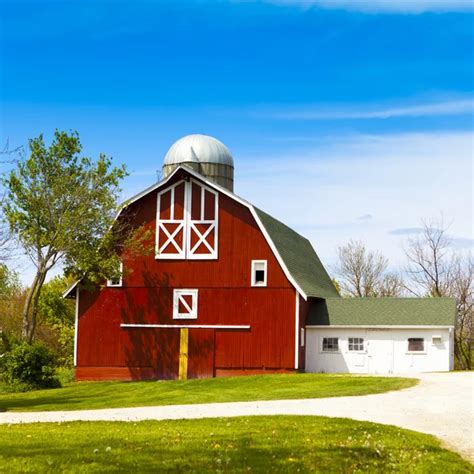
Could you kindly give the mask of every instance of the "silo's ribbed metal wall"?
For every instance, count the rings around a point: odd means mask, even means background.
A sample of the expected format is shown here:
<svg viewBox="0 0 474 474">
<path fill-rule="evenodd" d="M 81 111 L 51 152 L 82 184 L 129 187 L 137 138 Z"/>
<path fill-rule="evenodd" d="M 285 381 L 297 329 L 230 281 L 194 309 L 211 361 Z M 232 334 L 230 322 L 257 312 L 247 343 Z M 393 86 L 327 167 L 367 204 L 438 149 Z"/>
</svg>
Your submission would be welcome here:
<svg viewBox="0 0 474 474">
<path fill-rule="evenodd" d="M 201 174 L 208 179 L 213 181 L 221 186 L 233 192 L 234 178 L 234 172 L 233 159 L 228 149 L 219 141 L 212 137 L 204 135 L 189 135 L 177 141 L 170 149 L 166 155 L 162 169 L 163 175 L 165 178 L 179 166 L 184 165 Z"/>
</svg>

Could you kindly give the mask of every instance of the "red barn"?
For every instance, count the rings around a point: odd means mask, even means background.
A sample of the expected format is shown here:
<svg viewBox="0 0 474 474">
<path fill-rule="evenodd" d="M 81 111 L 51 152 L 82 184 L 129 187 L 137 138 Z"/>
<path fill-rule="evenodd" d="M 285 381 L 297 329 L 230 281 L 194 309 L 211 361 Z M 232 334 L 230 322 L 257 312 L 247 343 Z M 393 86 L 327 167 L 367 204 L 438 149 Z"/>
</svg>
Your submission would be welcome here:
<svg viewBox="0 0 474 474">
<path fill-rule="evenodd" d="M 304 331 L 310 300 L 339 296 L 309 241 L 285 225 L 233 193 L 233 160 L 226 146 L 210 136 L 191 135 L 176 142 L 166 155 L 163 169 L 164 179 L 126 202 L 121 212 L 131 216 L 135 227 L 145 225 L 155 236 L 154 253 L 137 257 L 123 256 L 121 278 L 107 283 L 93 291 L 82 289 L 79 282 L 66 295 L 76 298 L 76 319 L 75 360 L 77 379 L 159 379 L 209 377 L 233 374 L 249 374 L 304 369 Z"/>
</svg>

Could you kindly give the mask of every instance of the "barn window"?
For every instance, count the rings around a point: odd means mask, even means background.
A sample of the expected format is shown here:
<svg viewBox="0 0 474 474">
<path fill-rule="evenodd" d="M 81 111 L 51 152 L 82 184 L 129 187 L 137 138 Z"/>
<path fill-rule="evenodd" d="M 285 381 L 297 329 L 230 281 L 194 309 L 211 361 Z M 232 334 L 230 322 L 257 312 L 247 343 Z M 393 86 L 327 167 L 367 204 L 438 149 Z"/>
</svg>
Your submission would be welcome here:
<svg viewBox="0 0 474 474">
<path fill-rule="evenodd" d="M 437 345 L 442 344 L 442 336 L 440 335 L 433 335 L 432 338 L 432 343 L 433 345 Z"/>
<path fill-rule="evenodd" d="M 122 285 L 123 264 L 122 261 L 121 263 L 120 261 L 119 275 L 108 280 L 107 281 L 107 286 L 110 287 L 121 287 Z"/>
<path fill-rule="evenodd" d="M 408 351 L 411 352 L 420 352 L 424 351 L 424 339 L 422 338 L 409 338 L 408 341 Z"/>
<path fill-rule="evenodd" d="M 323 340 L 322 348 L 323 352 L 336 352 L 339 350 L 338 339 L 337 337 L 324 337 Z"/>
<path fill-rule="evenodd" d="M 161 259 L 217 259 L 218 229 L 218 192 L 192 179 L 188 181 L 181 181 L 165 189 L 158 193 L 157 210 L 156 245 L 156 258 Z"/>
<path fill-rule="evenodd" d="M 364 338 L 351 337 L 349 338 L 348 339 L 348 347 L 349 351 L 363 351 L 364 349 Z"/>
<path fill-rule="evenodd" d="M 256 287 L 267 287 L 267 260 L 252 260 L 251 271 L 251 286 Z"/>
<path fill-rule="evenodd" d="M 197 319 L 198 293 L 198 289 L 175 289 L 173 297 L 173 319 Z"/>
</svg>

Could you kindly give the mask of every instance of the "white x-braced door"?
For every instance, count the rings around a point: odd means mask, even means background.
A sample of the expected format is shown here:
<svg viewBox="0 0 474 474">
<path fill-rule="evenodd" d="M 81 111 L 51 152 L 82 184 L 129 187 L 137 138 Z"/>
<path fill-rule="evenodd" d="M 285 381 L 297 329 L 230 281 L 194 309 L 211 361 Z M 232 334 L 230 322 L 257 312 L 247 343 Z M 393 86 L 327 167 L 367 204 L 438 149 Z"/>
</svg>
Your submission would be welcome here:
<svg viewBox="0 0 474 474">
<path fill-rule="evenodd" d="M 186 225 L 185 198 L 186 191 L 185 182 L 180 182 L 162 191 L 158 195 L 157 210 L 156 245 L 156 254 L 157 258 L 177 259 L 185 259 Z"/>
<path fill-rule="evenodd" d="M 212 259 L 217 258 L 218 202 L 218 194 L 212 190 L 192 180 L 189 184 L 189 200 L 190 198 L 187 228 L 187 245 L 186 254 L 188 259 Z"/>
<path fill-rule="evenodd" d="M 197 181 L 191 180 L 187 182 L 182 181 L 158 193 L 157 219 L 156 256 L 163 259 L 217 259 L 218 255 L 218 193 Z"/>
</svg>

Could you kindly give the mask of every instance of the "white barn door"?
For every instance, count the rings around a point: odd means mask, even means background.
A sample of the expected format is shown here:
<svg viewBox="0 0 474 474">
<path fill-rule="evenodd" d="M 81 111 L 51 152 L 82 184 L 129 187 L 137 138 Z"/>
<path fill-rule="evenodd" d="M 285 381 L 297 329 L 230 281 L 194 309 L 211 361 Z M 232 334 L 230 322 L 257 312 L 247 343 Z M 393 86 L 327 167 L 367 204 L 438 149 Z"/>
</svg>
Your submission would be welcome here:
<svg viewBox="0 0 474 474">
<path fill-rule="evenodd" d="M 185 182 L 180 182 L 162 191 L 158 195 L 157 210 L 156 253 L 158 258 L 176 259 L 181 259 L 185 258 L 185 243 L 186 223 L 185 200 Z"/>
<path fill-rule="evenodd" d="M 158 193 L 157 208 L 156 247 L 156 259 L 196 259 L 209 260 L 218 258 L 218 192 L 192 179 L 188 181 L 181 181 L 165 189 Z"/>
<path fill-rule="evenodd" d="M 217 250 L 218 241 L 217 237 L 218 227 L 218 193 L 203 185 L 193 180 L 189 183 L 188 194 L 188 208 L 187 255 L 187 259 L 212 259 L 217 258 Z"/>
<path fill-rule="evenodd" d="M 377 374 L 382 374 L 393 373 L 394 361 L 394 343 L 390 331 L 376 330 L 369 330 L 367 332 L 367 342 L 366 346 L 367 350 L 367 369 L 368 373 Z"/>
</svg>

